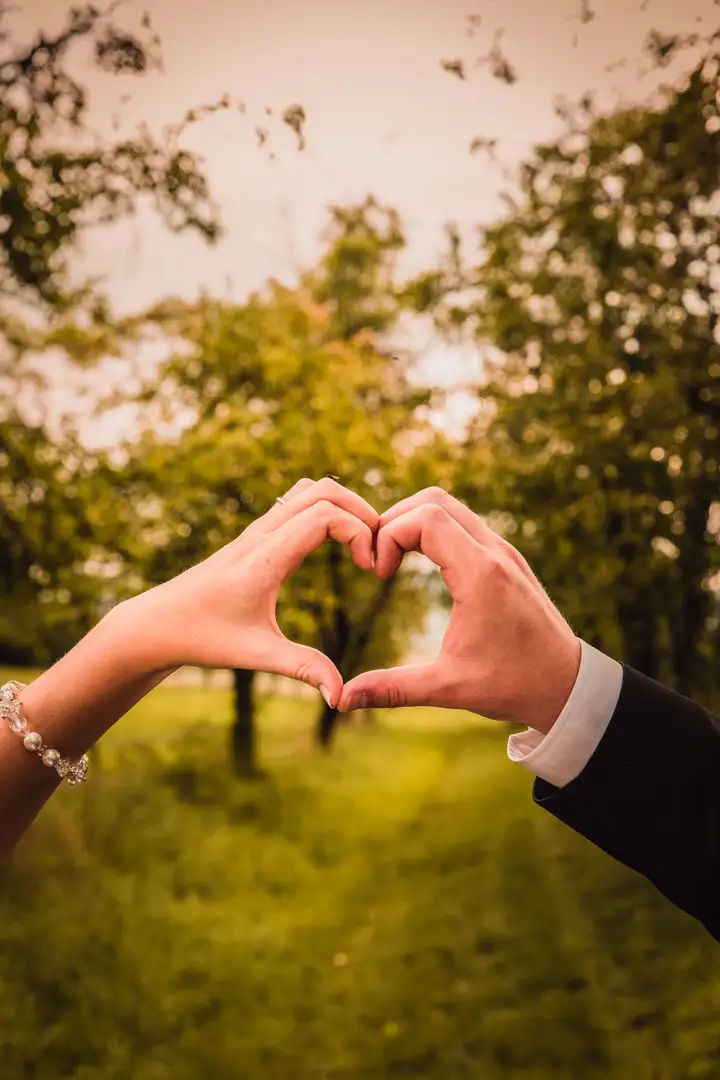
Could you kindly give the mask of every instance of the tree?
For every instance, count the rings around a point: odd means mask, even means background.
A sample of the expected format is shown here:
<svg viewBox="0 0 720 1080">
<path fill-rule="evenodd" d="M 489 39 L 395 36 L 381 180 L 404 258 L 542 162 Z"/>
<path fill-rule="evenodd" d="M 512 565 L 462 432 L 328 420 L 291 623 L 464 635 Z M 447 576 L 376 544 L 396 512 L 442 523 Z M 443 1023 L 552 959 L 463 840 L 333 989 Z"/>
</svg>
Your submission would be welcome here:
<svg viewBox="0 0 720 1080">
<path fill-rule="evenodd" d="M 167 300 L 122 328 L 118 343 L 160 331 L 172 354 L 149 379 L 141 397 L 145 410 L 143 438 L 128 448 L 129 461 L 113 481 L 128 516 L 122 533 L 138 547 L 122 553 L 148 584 L 164 580 L 232 538 L 298 478 L 334 474 L 379 507 L 410 493 L 417 481 L 439 480 L 448 454 L 427 415 L 430 393 L 410 380 L 410 358 L 392 351 L 387 340 L 402 309 L 405 294 L 394 278 L 394 260 L 404 241 L 396 215 L 369 200 L 361 206 L 334 210 L 325 257 L 291 289 L 273 283 L 242 306 L 205 298 L 192 305 Z M 397 656 L 422 618 L 426 591 L 409 572 L 386 584 L 360 574 L 341 549 L 332 546 L 312 556 L 287 586 L 283 602 L 283 629 L 299 640 L 323 649 L 346 678 L 360 670 L 381 637 L 387 663 Z M 231 740 L 234 760 L 240 772 L 255 770 L 251 672 L 235 674 L 236 718 Z M 335 727 L 336 711 L 324 708 L 318 725 L 319 741 L 327 745 Z M 158 437 L 159 415 L 171 421 L 167 436 Z M 64 340 L 79 342 L 72 332 Z"/>
<path fill-rule="evenodd" d="M 110 74 L 139 76 L 159 64 L 158 40 L 146 15 L 138 34 L 117 25 L 112 18 L 113 4 L 104 12 L 89 3 L 70 10 L 65 27 L 55 35 L 40 33 L 30 46 L 15 42 L 3 26 L 10 8 L 0 5 L 0 294 L 4 299 L 4 330 L 12 345 L 23 325 L 7 313 L 7 301 L 11 296 L 17 303 L 44 304 L 46 313 L 66 308 L 71 302 L 98 297 L 88 285 L 72 290 L 68 283 L 68 260 L 79 231 L 94 224 L 113 222 L 133 211 L 139 197 L 149 196 L 168 226 L 175 231 L 194 229 L 211 241 L 218 235 L 218 224 L 204 177 L 193 155 L 176 144 L 173 134 L 160 141 L 144 129 L 128 140 L 102 142 L 87 127 L 88 96 L 85 89 L 71 76 L 67 61 L 72 48 L 83 42 L 90 44 L 97 68 Z M 92 313 L 101 320 L 105 314 L 104 306 L 98 302 Z"/>
<path fill-rule="evenodd" d="M 114 23 L 111 6 L 104 12 L 89 4 L 71 9 L 65 27 L 55 36 L 40 33 L 29 46 L 16 42 L 4 27 L 10 8 L 0 4 L 0 371 L 15 389 L 0 416 L 0 476 L 4 513 L 0 522 L 0 587 L 14 614 L 0 632 L 17 650 L 23 640 L 36 662 L 52 660 L 81 634 L 98 612 L 91 588 L 100 584 L 88 576 L 97 491 L 88 478 L 94 464 L 69 430 L 49 431 L 45 422 L 30 423 L 15 404 L 19 386 L 40 378 L 37 370 L 26 370 L 21 360 L 42 343 L 47 323 L 70 310 L 100 337 L 107 332 L 107 305 L 92 282 L 71 289 L 67 270 L 78 232 L 95 224 L 112 222 L 133 211 L 139 197 L 151 197 L 170 229 L 194 229 L 210 241 L 219 233 L 205 179 L 191 154 L 179 148 L 173 136 L 161 142 L 145 130 L 125 141 L 104 143 L 92 136 L 87 123 L 87 91 L 69 74 L 68 53 L 80 43 L 91 44 L 96 66 L 107 73 L 140 75 L 158 63 L 158 42 L 146 17 L 137 35 Z"/>
<path fill-rule="evenodd" d="M 85 596 L 72 588 L 75 565 L 86 561 L 90 553 L 90 531 L 87 511 L 89 478 L 80 465 L 80 454 L 73 457 L 48 441 L 44 428 L 10 418 L 0 425 L 0 499 L 2 506 L 0 517 L 0 593 L 5 599 L 0 617 L 0 658 L 16 662 L 45 662 L 67 648 L 66 631 L 69 623 L 84 626 L 90 609 Z"/>
<path fill-rule="evenodd" d="M 683 693 L 699 686 L 708 669 L 703 660 L 710 648 L 712 589 L 720 561 L 717 514 L 720 447 L 720 248 L 716 210 L 720 192 L 720 115 L 717 107 L 719 56 L 714 42 L 701 63 L 676 88 L 666 88 L 654 106 L 626 109 L 607 116 L 595 116 L 589 102 L 567 120 L 567 132 L 557 143 L 539 147 L 523 169 L 519 197 L 510 201 L 507 215 L 483 235 L 487 256 L 475 275 L 479 298 L 473 310 L 480 338 L 502 350 L 502 360 L 489 364 L 488 385 L 481 391 L 495 411 L 477 422 L 493 450 L 493 502 L 505 512 L 499 520 L 528 555 L 579 631 L 650 675 L 671 677 Z M 468 498 L 482 498 L 466 484 Z"/>
<path fill-rule="evenodd" d="M 717 9 L 720 5 L 717 0 L 706 3 L 704 10 L 698 10 L 696 5 L 688 5 L 673 12 L 675 28 L 673 33 L 654 25 L 657 18 L 663 19 L 654 0 L 628 0 L 616 14 L 638 16 L 647 29 L 641 57 L 619 57 L 607 64 L 604 71 L 607 76 L 628 69 L 636 71 L 639 82 L 650 72 L 665 71 L 689 52 L 701 55 L 714 48 L 720 34 Z M 508 12 L 502 4 L 464 15 L 466 42 L 459 55 L 439 59 L 439 66 L 451 77 L 466 83 L 477 77 L 487 77 L 504 84 L 510 92 L 524 77 L 523 66 L 515 64 L 514 41 L 505 44 L 507 28 L 501 23 Z M 596 14 L 613 14 L 606 11 L 607 5 L 596 4 L 589 0 L 576 0 L 567 7 L 568 42 L 574 50 L 597 33 Z M 499 164 L 502 158 L 503 136 L 482 134 L 472 137 L 468 147 L 470 153 L 485 153 L 490 162 Z M 594 92 L 589 86 L 586 100 L 592 100 Z M 620 95 L 624 101 L 628 95 L 625 90 Z"/>
</svg>

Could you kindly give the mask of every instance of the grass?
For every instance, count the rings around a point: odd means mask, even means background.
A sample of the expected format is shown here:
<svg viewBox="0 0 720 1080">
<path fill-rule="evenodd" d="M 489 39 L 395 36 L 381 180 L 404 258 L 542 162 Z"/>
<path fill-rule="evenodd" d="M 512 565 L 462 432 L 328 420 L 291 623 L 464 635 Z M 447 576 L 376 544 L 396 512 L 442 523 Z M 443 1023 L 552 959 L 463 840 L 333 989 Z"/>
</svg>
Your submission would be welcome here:
<svg viewBox="0 0 720 1080">
<path fill-rule="evenodd" d="M 329 757 L 311 749 L 312 702 L 264 701 L 261 754 L 271 776 L 268 782 L 239 783 L 224 765 L 229 698 L 224 692 L 161 687 L 105 737 L 93 780 L 84 789 L 59 791 L 5 872 L 0 902 L 0 1038 L 3 1080 L 382 1080 L 403 1076 L 425 1080 L 596 1080 L 675 1080 L 720 1076 L 720 985 L 715 947 L 706 934 L 637 878 L 532 805 L 529 776 L 505 759 L 505 729 L 470 717 L 425 710 L 393 712 L 374 728 L 347 727 Z"/>
</svg>

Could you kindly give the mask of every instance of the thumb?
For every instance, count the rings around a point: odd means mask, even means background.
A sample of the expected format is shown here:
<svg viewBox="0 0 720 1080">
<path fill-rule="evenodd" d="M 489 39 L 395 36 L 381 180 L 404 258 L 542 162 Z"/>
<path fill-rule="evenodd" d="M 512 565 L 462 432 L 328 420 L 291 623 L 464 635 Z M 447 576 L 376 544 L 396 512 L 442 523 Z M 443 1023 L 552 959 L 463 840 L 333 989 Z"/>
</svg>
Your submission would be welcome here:
<svg viewBox="0 0 720 1080">
<path fill-rule="evenodd" d="M 317 688 L 329 706 L 336 707 L 341 694 L 343 683 L 340 673 L 330 659 L 318 650 L 291 641 L 283 636 L 279 636 L 273 646 L 271 664 L 264 669 L 307 683 Z"/>
<path fill-rule="evenodd" d="M 349 681 L 344 687 L 338 707 L 341 712 L 348 712 L 357 709 L 375 707 L 397 707 L 433 704 L 438 684 L 438 672 L 436 663 L 421 665 L 410 665 L 365 672 Z"/>
</svg>

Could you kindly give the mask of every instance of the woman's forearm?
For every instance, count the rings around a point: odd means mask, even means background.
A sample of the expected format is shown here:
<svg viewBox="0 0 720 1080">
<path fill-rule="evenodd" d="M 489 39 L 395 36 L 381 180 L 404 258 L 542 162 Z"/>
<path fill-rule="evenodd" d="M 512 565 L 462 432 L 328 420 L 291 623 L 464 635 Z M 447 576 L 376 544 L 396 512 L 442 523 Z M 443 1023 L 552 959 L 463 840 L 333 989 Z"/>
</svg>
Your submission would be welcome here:
<svg viewBox="0 0 720 1080">
<path fill-rule="evenodd" d="M 274 608 L 283 582 L 299 567 L 305 557 L 330 538 L 347 545 L 358 567 L 369 571 L 373 565 L 373 532 L 380 518 L 367 502 L 327 477 L 320 481 L 301 480 L 241 534 L 205 560 L 171 580 L 115 607 L 80 643 L 48 671 L 20 692 L 19 699 L 29 732 L 36 732 L 43 745 L 34 753 L 23 746 L 23 737 L 0 718 L 0 854 L 9 852 L 60 781 L 49 754 L 44 765 L 44 747 L 57 751 L 61 758 L 74 762 L 117 720 L 173 670 L 185 664 L 213 668 L 249 668 L 297 678 L 318 687 L 329 704 L 339 701 L 343 678 L 330 659 L 317 650 L 288 640 L 278 626 Z"/>
<path fill-rule="evenodd" d="M 58 750 L 62 757 L 75 760 L 91 747 L 108 728 L 169 674 L 170 670 L 150 669 L 138 645 L 139 626 L 132 601 L 118 607 L 98 623 L 96 627 L 59 661 L 20 692 L 19 698 L 30 731 L 37 731 L 48 746 Z M 21 736 L 11 731 L 6 721 L 0 721 L 0 756 L 3 782 L 0 786 L 0 855 L 9 852 L 61 781 L 55 770 L 44 766 L 39 756 L 26 750 Z"/>
</svg>

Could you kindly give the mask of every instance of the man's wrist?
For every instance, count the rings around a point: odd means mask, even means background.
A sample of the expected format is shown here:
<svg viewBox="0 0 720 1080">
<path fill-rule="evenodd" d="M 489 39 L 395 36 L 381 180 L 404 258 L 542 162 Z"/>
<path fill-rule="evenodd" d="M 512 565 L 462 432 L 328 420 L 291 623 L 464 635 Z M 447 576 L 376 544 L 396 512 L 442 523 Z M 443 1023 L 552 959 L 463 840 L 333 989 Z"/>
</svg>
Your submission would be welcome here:
<svg viewBox="0 0 720 1080">
<path fill-rule="evenodd" d="M 572 641 L 568 641 L 560 655 L 556 657 L 553 670 L 547 673 L 543 679 L 542 690 L 537 696 L 530 709 L 524 722 L 531 728 L 545 736 L 548 735 L 563 712 L 576 684 L 582 660 L 582 645 L 579 638 L 573 637 Z"/>
<path fill-rule="evenodd" d="M 548 734 L 544 735 L 531 727 L 527 731 L 509 736 L 508 753 L 511 760 L 523 765 L 529 771 L 557 787 L 564 787 L 579 775 L 597 748 L 613 715 L 621 689 L 623 671 L 621 664 L 581 641 L 582 659 L 576 682 L 562 712 Z"/>
</svg>

